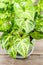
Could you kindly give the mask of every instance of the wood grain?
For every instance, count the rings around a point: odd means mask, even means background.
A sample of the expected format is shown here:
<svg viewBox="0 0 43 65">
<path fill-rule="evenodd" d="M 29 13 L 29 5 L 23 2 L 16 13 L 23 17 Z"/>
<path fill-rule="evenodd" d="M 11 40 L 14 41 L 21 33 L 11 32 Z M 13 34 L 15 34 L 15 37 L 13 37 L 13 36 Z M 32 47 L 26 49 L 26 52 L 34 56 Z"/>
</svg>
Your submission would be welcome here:
<svg viewBox="0 0 43 65">
<path fill-rule="evenodd" d="M 32 53 L 37 54 L 43 54 L 43 39 L 39 40 L 37 40 L 35 41 L 35 45 L 34 52 Z"/>
<path fill-rule="evenodd" d="M 32 55 L 26 59 L 13 59 L 7 55 L 0 55 L 0 65 L 33 65 L 31 64 L 36 65 L 43 65 L 43 55 Z"/>
</svg>

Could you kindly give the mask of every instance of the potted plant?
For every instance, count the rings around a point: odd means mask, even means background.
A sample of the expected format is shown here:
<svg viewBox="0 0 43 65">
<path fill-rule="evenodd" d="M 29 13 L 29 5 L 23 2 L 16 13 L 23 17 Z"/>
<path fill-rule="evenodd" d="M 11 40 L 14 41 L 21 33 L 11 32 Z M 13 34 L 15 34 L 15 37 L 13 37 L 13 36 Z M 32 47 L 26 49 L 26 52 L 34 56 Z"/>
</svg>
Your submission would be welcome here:
<svg viewBox="0 0 43 65">
<path fill-rule="evenodd" d="M 0 3 L 0 32 L 3 32 L 2 36 L 0 36 L 0 43 L 2 46 L 7 52 L 11 57 L 16 58 L 24 58 L 28 57 L 31 53 L 33 49 L 34 45 L 32 41 L 34 39 L 42 39 L 43 37 L 43 14 L 40 13 L 43 11 L 43 0 L 39 0 L 38 4 L 36 5 L 33 4 L 33 0 L 1 0 Z"/>
</svg>

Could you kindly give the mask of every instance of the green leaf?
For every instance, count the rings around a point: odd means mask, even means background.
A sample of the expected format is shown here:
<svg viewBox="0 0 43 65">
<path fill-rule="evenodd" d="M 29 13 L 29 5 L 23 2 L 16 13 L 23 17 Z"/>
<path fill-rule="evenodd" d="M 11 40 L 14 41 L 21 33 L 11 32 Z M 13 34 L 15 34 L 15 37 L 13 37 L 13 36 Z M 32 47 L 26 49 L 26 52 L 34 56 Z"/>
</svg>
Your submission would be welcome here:
<svg viewBox="0 0 43 65">
<path fill-rule="evenodd" d="M 13 9 L 13 5 L 11 4 L 6 4 L 3 2 L 4 3 L 0 3 L 0 19 L 3 19 L 8 17 L 11 18 L 12 11 Z M 3 5 L 2 6 L 2 4 L 3 4 Z"/>
<path fill-rule="evenodd" d="M 4 19 L 8 17 L 10 17 L 11 13 L 10 15 L 7 11 L 6 13 L 2 13 L 4 14 L 0 13 L 0 19 Z"/>
<path fill-rule="evenodd" d="M 5 8 L 6 7 L 5 3 L 0 3 L 0 8 Z"/>
<path fill-rule="evenodd" d="M 30 36 L 34 39 L 43 39 L 43 33 L 35 31 L 34 31 L 30 33 Z"/>
<path fill-rule="evenodd" d="M 0 2 L 4 2 L 7 3 L 5 2 L 11 3 L 11 0 L 0 0 Z"/>
<path fill-rule="evenodd" d="M 11 58 L 16 58 L 17 55 L 17 51 L 13 45 L 7 52 L 8 52 L 9 56 L 13 57 Z"/>
<path fill-rule="evenodd" d="M 3 23 L 3 19 L 1 22 L 0 20 L 0 31 L 9 31 L 10 30 L 12 25 L 11 22 L 12 21 L 6 21 L 8 22 L 4 21 Z"/>
<path fill-rule="evenodd" d="M 41 32 L 43 32 L 43 18 L 39 18 L 37 19 L 36 20 L 36 25 L 35 30 Z"/>
<path fill-rule="evenodd" d="M 16 44 L 14 44 L 15 39 L 14 36 L 11 35 L 7 33 L 5 35 L 4 33 L 0 40 L 1 42 L 2 47 L 5 49 L 6 49 L 6 50 L 11 57 L 16 58 L 17 52 L 15 48 L 16 48 Z M 14 40 L 13 41 L 13 39 L 14 39 Z"/>
<path fill-rule="evenodd" d="M 40 8 L 38 7 L 38 3 L 37 5 L 34 5 L 35 11 L 36 12 L 39 14 L 40 14 Z"/>
<path fill-rule="evenodd" d="M 30 45 L 30 41 L 29 36 L 28 36 L 24 38 L 18 42 L 17 48 L 17 52 L 24 57 L 27 57 Z"/>
<path fill-rule="evenodd" d="M 14 9 L 15 15 L 16 17 L 20 17 L 22 15 L 23 11 L 19 4 L 15 2 L 14 5 Z"/>
<path fill-rule="evenodd" d="M 23 28 L 26 33 L 27 33 L 31 32 L 34 28 L 35 26 L 35 22 L 27 20 L 29 19 L 27 18 L 25 18 L 25 17 L 28 17 L 24 14 L 25 16 L 24 17 L 24 18 L 15 18 L 14 21 L 15 21 L 14 25 L 15 24 L 21 29 L 19 30 L 23 30 Z"/>
<path fill-rule="evenodd" d="M 35 10 L 33 4 L 31 0 L 29 1 L 29 0 L 23 0 L 22 2 L 21 0 L 18 1 L 18 0 L 14 1 L 14 9 L 17 9 L 16 11 L 16 14 L 18 10 L 19 10 L 19 12 L 20 12 L 20 10 L 22 11 L 22 10 L 24 11 L 23 9 L 25 9 L 25 11 L 27 11 L 27 13 L 29 14 L 28 16 L 29 16 L 29 19 L 34 20 L 34 14 L 35 14 Z M 21 9 L 19 9 L 19 7 L 21 7 Z M 17 7 L 15 8 L 15 6 Z M 20 13 L 19 13 L 20 16 Z M 15 5 L 16 4 L 16 5 Z M 18 8 L 18 9 L 17 8 Z M 34 12 L 33 12 L 34 11 Z M 21 13 L 22 14 L 22 13 Z"/>
<path fill-rule="evenodd" d="M 38 6 L 43 12 L 43 0 L 39 0 Z"/>
<path fill-rule="evenodd" d="M 7 33 L 4 33 L 1 37 L 0 39 L 2 47 L 5 48 L 6 45 L 8 41 L 11 37 L 12 36 Z M 9 44 L 9 43 L 8 42 L 8 44 Z"/>
</svg>

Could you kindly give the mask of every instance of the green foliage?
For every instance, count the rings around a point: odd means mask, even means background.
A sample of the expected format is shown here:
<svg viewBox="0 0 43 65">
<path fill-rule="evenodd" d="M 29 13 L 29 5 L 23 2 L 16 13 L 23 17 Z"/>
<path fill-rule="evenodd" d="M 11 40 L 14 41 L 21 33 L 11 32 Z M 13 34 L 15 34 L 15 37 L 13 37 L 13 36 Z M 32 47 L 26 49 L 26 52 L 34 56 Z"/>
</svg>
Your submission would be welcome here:
<svg viewBox="0 0 43 65">
<path fill-rule="evenodd" d="M 36 25 L 35 29 L 40 32 L 43 32 L 43 19 L 39 18 L 37 19 L 36 20 Z"/>
<path fill-rule="evenodd" d="M 16 58 L 17 54 L 18 53 L 24 57 L 25 58 L 27 56 L 29 49 L 30 48 L 32 44 L 31 44 L 29 35 L 21 34 L 17 31 L 14 33 L 7 34 L 9 33 L 4 34 L 1 38 L 1 41 L 0 41 L 2 45 L 2 47 L 6 49 L 8 53 L 11 57 Z M 13 32 L 14 32 L 14 31 L 13 30 Z M 17 34 L 17 32 L 18 32 L 18 33 Z M 22 35 L 22 36 L 21 37 L 21 35 Z"/>
<path fill-rule="evenodd" d="M 39 0 L 38 8 L 39 7 L 42 11 L 43 9 L 43 0 Z"/>
<path fill-rule="evenodd" d="M 34 39 L 43 39 L 43 33 L 36 31 L 34 31 L 30 33 L 30 36 Z"/>
<path fill-rule="evenodd" d="M 38 4 L 36 5 L 33 4 L 32 0 L 0 0 L 0 32 L 3 32 L 3 34 L 0 38 L 0 42 L 3 48 L 6 49 L 6 50 L 11 57 L 16 58 L 17 57 L 17 53 L 18 54 L 24 57 L 24 58 L 27 57 L 28 54 L 30 50 L 30 47 L 31 49 L 33 45 L 32 40 L 33 39 L 43 39 L 43 14 L 41 14 L 43 11 L 43 0 L 39 0 Z"/>
</svg>

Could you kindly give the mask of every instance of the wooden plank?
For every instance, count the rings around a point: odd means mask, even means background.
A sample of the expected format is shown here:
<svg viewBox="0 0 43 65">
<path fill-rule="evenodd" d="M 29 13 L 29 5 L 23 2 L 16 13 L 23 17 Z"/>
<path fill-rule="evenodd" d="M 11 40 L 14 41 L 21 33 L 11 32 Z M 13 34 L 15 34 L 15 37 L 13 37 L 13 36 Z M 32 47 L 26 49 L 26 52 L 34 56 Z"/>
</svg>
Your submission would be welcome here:
<svg viewBox="0 0 43 65">
<path fill-rule="evenodd" d="M 42 54 L 40 55 L 32 55 L 26 59 L 13 59 L 7 55 L 0 55 L 0 65 L 43 65 L 43 55 Z"/>
<path fill-rule="evenodd" d="M 42 55 L 43 53 L 43 39 L 39 40 L 36 40 L 35 43 L 34 52 L 32 53 L 37 54 L 35 53 L 39 54 L 41 53 Z"/>
<path fill-rule="evenodd" d="M 33 43 L 35 43 L 34 52 L 31 54 L 41 54 L 39 53 L 43 54 L 43 39 L 41 40 L 37 40 Z M 2 49 L 1 45 L 0 47 L 0 54 L 6 54 L 6 51 Z"/>
</svg>

